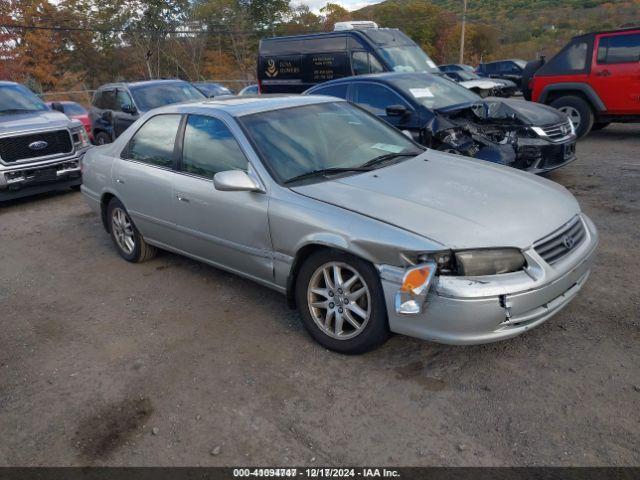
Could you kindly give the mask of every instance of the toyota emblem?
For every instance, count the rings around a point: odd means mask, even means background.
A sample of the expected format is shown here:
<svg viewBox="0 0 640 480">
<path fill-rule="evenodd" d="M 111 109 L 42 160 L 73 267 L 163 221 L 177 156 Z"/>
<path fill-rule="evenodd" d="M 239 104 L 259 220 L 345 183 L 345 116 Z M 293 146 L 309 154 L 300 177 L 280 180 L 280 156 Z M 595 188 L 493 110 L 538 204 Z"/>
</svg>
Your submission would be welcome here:
<svg viewBox="0 0 640 480">
<path fill-rule="evenodd" d="M 565 235 L 562 240 L 562 242 L 564 245 L 568 250 L 572 249 L 575 243 L 575 242 L 574 238 L 568 235 Z"/>
<path fill-rule="evenodd" d="M 41 150 L 45 149 L 48 145 L 48 142 L 41 140 L 39 141 L 35 141 L 29 144 L 28 147 L 33 150 Z"/>
</svg>

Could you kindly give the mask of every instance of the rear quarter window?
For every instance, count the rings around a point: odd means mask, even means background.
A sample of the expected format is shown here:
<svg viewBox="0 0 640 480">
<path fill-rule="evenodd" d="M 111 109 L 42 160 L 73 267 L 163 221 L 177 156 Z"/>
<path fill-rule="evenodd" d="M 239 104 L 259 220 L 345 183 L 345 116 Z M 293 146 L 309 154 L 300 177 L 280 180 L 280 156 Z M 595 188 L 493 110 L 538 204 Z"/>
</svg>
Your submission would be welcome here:
<svg viewBox="0 0 640 480">
<path fill-rule="evenodd" d="M 590 69 L 590 63 L 589 59 L 592 50 L 590 40 L 586 38 L 579 38 L 572 41 L 553 57 L 544 65 L 540 69 L 535 75 L 539 76 L 568 75 L 584 73 L 588 73 Z"/>
</svg>

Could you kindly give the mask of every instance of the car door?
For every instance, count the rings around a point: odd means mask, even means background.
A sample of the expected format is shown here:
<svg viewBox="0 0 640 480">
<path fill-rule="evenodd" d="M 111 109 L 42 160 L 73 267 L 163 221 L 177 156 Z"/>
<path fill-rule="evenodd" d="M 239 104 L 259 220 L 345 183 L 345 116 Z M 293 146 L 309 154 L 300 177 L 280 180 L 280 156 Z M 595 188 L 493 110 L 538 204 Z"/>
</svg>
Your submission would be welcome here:
<svg viewBox="0 0 640 480">
<path fill-rule="evenodd" d="M 397 93 L 385 85 L 368 82 L 357 82 L 352 85 L 350 96 L 353 102 L 369 111 L 397 128 L 404 130 L 409 130 L 414 136 L 418 134 L 420 129 L 419 117 L 413 107 Z M 408 113 L 403 116 L 388 116 L 386 109 L 393 105 L 400 105 L 406 107 Z"/>
<path fill-rule="evenodd" d="M 265 193 L 234 191 L 217 191 L 212 181 L 215 174 L 222 171 L 233 170 L 253 171 L 236 136 L 243 136 L 238 127 L 214 116 L 202 115 L 189 115 L 184 126 L 179 172 L 174 181 L 174 205 L 180 237 L 180 247 L 184 252 L 233 271 L 266 281 L 273 281 L 273 263 L 268 221 L 268 197 Z"/>
<path fill-rule="evenodd" d="M 177 164 L 176 140 L 182 117 L 178 114 L 161 114 L 150 118 L 138 129 L 121 153 L 121 157 L 115 161 L 112 173 L 113 187 L 128 211 L 137 227 L 146 239 L 166 245 L 173 246 L 177 241 L 173 187 L 174 168 Z"/>
<path fill-rule="evenodd" d="M 115 137 L 119 136 L 139 117 L 138 113 L 132 113 L 132 111 L 124 111 L 123 107 L 133 107 L 134 105 L 130 95 L 126 90 L 118 89 L 115 94 L 115 102 L 113 112 L 113 122 Z"/>
<path fill-rule="evenodd" d="M 596 52 L 596 58 L 589 77 L 590 82 L 604 103 L 610 113 L 625 114 L 634 114 L 640 113 L 640 32 L 633 33 L 622 33 L 607 35 L 602 35 L 597 38 Z"/>
</svg>

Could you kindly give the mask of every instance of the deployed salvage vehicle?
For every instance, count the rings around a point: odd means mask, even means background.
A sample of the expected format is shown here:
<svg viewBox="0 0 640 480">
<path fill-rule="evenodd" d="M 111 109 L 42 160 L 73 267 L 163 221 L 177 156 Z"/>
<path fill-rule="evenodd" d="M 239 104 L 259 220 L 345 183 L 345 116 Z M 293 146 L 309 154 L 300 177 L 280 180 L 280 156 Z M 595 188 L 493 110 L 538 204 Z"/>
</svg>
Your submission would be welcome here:
<svg viewBox="0 0 640 480">
<path fill-rule="evenodd" d="M 421 48 L 399 29 L 380 28 L 373 22 L 338 22 L 332 32 L 293 36 L 266 38 L 260 41 L 257 74 L 261 93 L 301 93 L 315 85 L 327 81 L 350 76 L 391 71 L 402 72 L 438 72 L 437 66 Z"/>
<path fill-rule="evenodd" d="M 304 95 L 326 95 L 346 99 L 358 105 L 398 128 L 410 132 L 414 139 L 425 146 L 443 151 L 477 158 L 535 173 L 541 173 L 556 169 L 575 160 L 576 135 L 573 126 L 565 114 L 553 108 L 535 103 L 506 99 L 484 99 L 447 78 L 443 74 L 407 73 L 386 73 L 335 80 L 312 88 Z"/>
<path fill-rule="evenodd" d="M 58 110 L 63 108 L 56 104 L 56 110 L 50 109 L 32 92 L 24 86 L 12 82 L 0 81 L 0 202 L 49 191 L 78 187 L 81 183 L 81 160 L 90 145 L 89 137 L 82 123 L 75 119 L 71 119 Z"/>
</svg>

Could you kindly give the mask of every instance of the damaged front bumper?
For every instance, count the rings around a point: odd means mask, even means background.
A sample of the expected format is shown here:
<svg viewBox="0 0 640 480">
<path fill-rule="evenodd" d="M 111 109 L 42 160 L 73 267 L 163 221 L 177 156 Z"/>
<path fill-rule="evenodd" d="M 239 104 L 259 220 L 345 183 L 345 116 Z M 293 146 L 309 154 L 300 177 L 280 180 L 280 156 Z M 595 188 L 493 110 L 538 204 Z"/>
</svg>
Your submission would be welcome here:
<svg viewBox="0 0 640 480">
<path fill-rule="evenodd" d="M 542 139 L 537 139 L 533 138 L 529 139 L 519 138 L 518 142 L 515 167 L 536 174 L 548 172 L 564 166 L 576 160 L 576 139 L 574 137 L 557 143 Z"/>
<path fill-rule="evenodd" d="M 417 313 L 412 315 L 402 314 L 395 309 L 395 301 L 404 273 L 402 268 L 378 265 L 387 306 L 390 330 L 397 333 L 447 344 L 477 344 L 493 342 L 514 337 L 541 324 L 557 313 L 575 297 L 588 278 L 598 240 L 596 228 L 588 217 L 580 215 L 586 231 L 585 240 L 568 255 L 553 265 L 547 264 L 532 247 L 522 252 L 527 260 L 527 270 L 506 274 L 482 277 L 463 277 L 447 276 L 435 277 L 425 301 Z"/>
</svg>

